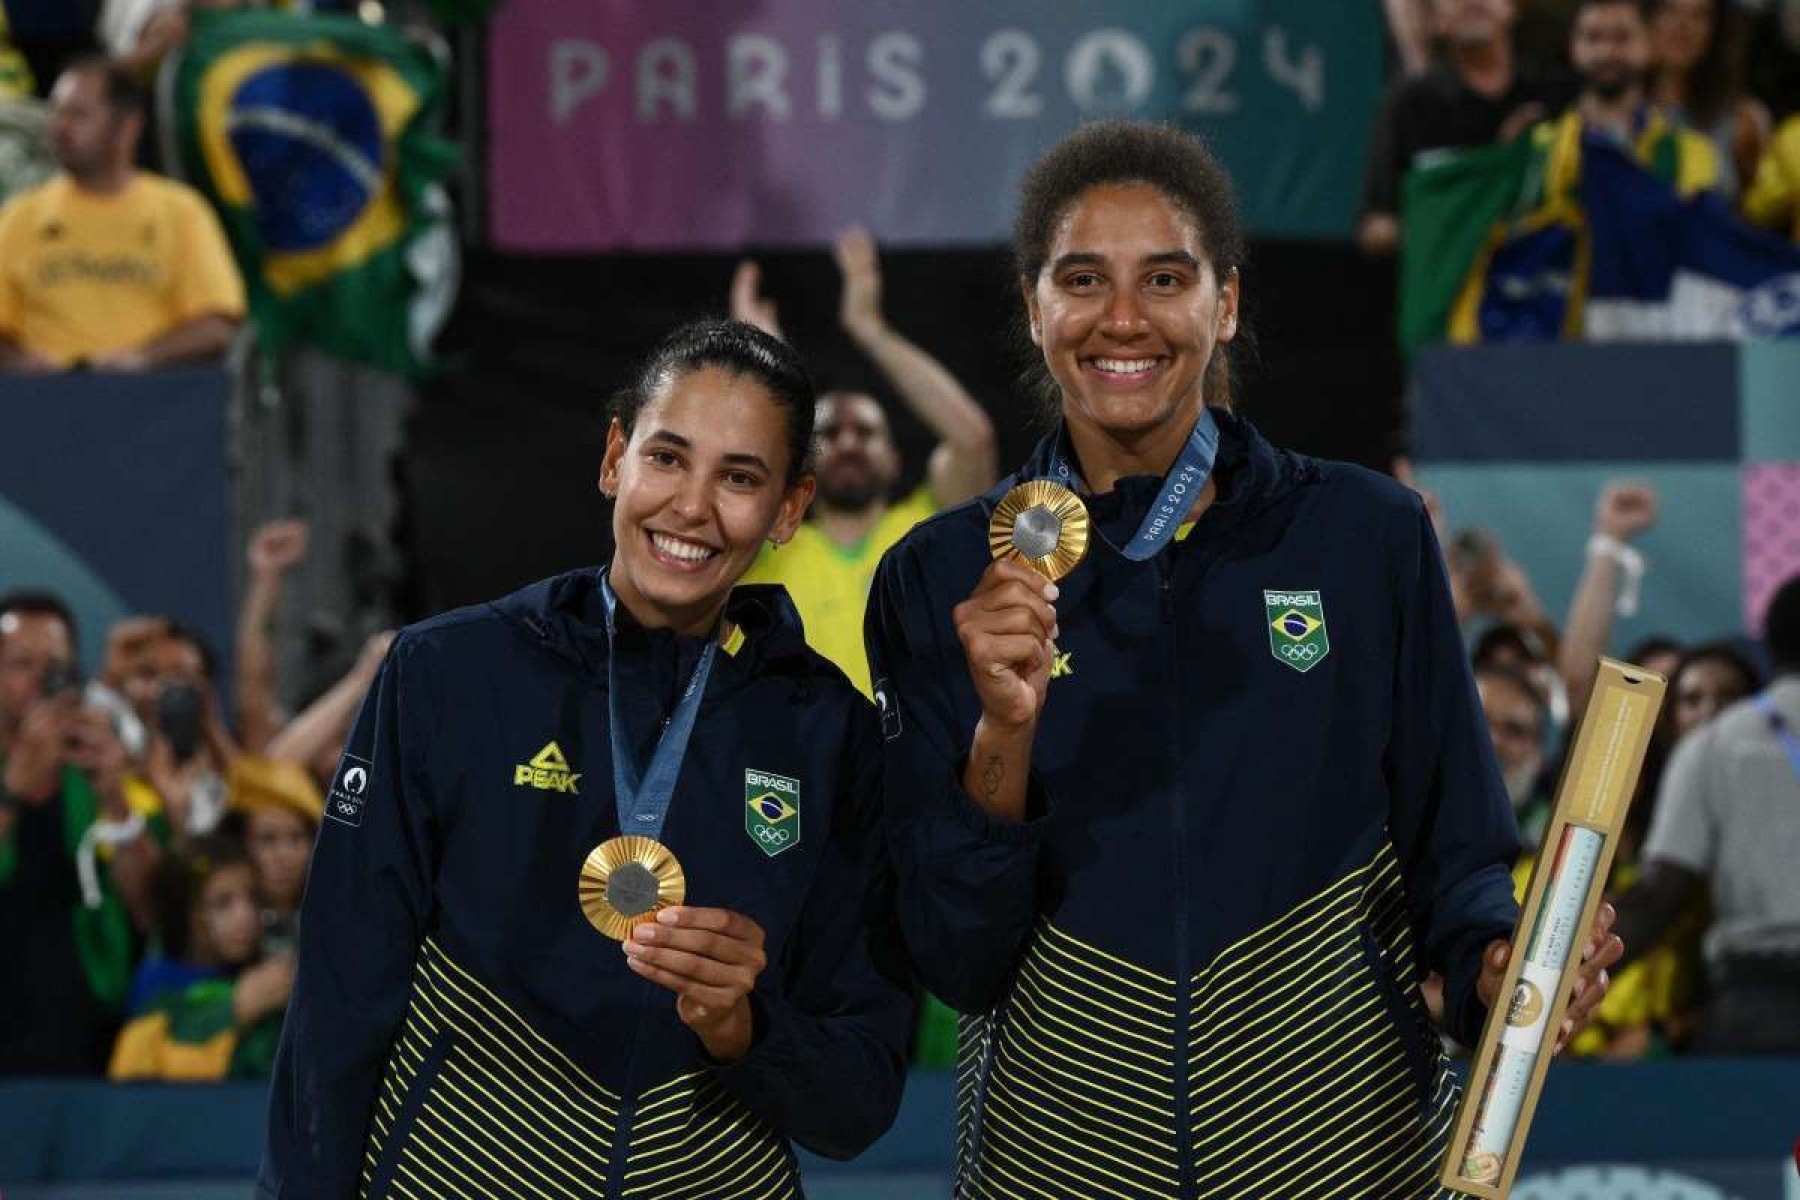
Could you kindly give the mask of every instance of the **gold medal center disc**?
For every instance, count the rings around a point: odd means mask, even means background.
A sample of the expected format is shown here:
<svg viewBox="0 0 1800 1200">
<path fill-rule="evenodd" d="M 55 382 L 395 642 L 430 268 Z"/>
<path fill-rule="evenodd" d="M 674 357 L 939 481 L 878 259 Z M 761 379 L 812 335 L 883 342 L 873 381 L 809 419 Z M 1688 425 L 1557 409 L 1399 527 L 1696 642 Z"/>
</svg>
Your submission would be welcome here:
<svg viewBox="0 0 1800 1200">
<path fill-rule="evenodd" d="M 1013 487 L 994 509 L 989 528 L 990 551 L 994 559 L 1022 562 L 1053 582 L 1067 576 L 1084 558 L 1089 546 L 1090 530 L 1089 514 L 1080 498 L 1066 487 L 1048 480 L 1033 480 Z"/>
<path fill-rule="evenodd" d="M 583 914 L 605 936 L 623 942 L 634 925 L 664 908 L 683 904 L 686 893 L 685 875 L 679 862 L 668 848 L 651 837 L 620 835 L 597 846 L 587 856 L 579 873 L 578 894 Z"/>
</svg>

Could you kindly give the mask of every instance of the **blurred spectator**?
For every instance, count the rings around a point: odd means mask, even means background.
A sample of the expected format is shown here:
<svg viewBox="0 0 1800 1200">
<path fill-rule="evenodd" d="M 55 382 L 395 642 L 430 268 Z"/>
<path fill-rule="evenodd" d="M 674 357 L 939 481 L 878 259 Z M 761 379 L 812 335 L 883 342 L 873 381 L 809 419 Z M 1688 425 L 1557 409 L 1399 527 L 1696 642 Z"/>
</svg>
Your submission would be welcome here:
<svg viewBox="0 0 1800 1200">
<path fill-rule="evenodd" d="M 50 130 L 60 173 L 49 182 L 13 197 L 0 212 L 0 367 L 43 371 L 84 365 L 99 370 L 133 371 L 217 356 L 227 348 L 244 313 L 245 291 L 217 219 L 198 194 L 181 183 L 133 168 L 134 154 L 144 125 L 145 95 L 130 73 L 102 58 L 79 60 L 61 75 L 53 91 Z"/>
<path fill-rule="evenodd" d="M 1800 115 L 1788 119 L 1776 130 L 1743 200 L 1742 209 L 1747 219 L 1758 225 L 1778 231 L 1800 244 Z"/>
<path fill-rule="evenodd" d="M 1704 893 L 1691 896 L 1658 945 L 1617 969 L 1613 985 L 1590 1027 L 1571 1045 L 1574 1054 L 1622 1059 L 1657 1055 L 1680 1046 L 1690 1033 L 1701 990 L 1701 938 L 1711 914 Z M 1647 830 L 1653 825 L 1662 778 L 1674 748 L 1728 705 L 1757 691 L 1760 673 L 1739 651 L 1724 642 L 1689 649 L 1667 672 L 1669 689 L 1622 832 L 1607 887 L 1614 894 L 1628 891 L 1643 875 L 1643 849 Z"/>
<path fill-rule="evenodd" d="M 156 792 L 174 841 L 213 831 L 225 813 L 226 796 L 225 775 L 238 750 L 221 717 L 216 691 L 215 656 L 196 632 L 166 620 L 162 635 L 147 642 L 140 671 L 129 692 L 151 733 L 143 765 L 143 774 Z"/>
<path fill-rule="evenodd" d="M 1669 679 L 1680 662 L 1683 650 L 1680 643 L 1665 635 L 1656 634 L 1642 639 L 1631 646 L 1626 653 L 1625 660 Z"/>
<path fill-rule="evenodd" d="M 1759 0 L 1748 24 L 1747 91 L 1768 106 L 1774 119 L 1779 121 L 1800 112 L 1800 0 Z"/>
<path fill-rule="evenodd" d="M 1377 123 L 1369 155 L 1358 241 L 1371 254 L 1393 254 L 1399 243 L 1400 184 L 1405 172 L 1444 151 L 1472 147 L 1515 136 L 1533 122 L 1547 116 L 1560 97 L 1543 78 L 1518 66 L 1511 39 L 1515 13 L 1512 0 L 1427 0 L 1431 28 L 1443 46 L 1440 56 L 1420 75 L 1402 80 L 1391 89 Z"/>
<path fill-rule="evenodd" d="M 0 991 L 0 1075 L 99 1072 L 125 995 L 135 952 L 132 914 L 149 914 L 151 876 L 159 855 L 142 812 L 133 811 L 126 797 L 127 756 L 106 713 L 83 707 L 76 662 L 75 628 L 65 604 L 48 593 L 16 592 L 0 598 L 0 962 L 5 963 L 9 985 Z"/>
<path fill-rule="evenodd" d="M 1744 51 L 1742 15 L 1731 0 L 1650 0 L 1652 60 L 1650 98 L 1677 123 L 1710 139 L 1719 167 L 1718 191 L 1734 199 L 1754 174 L 1768 140 L 1771 122 L 1768 108 L 1744 92 Z"/>
<path fill-rule="evenodd" d="M 1563 116 L 1533 128 L 1534 143 L 1550 151 L 1547 188 L 1552 196 L 1570 193 L 1579 178 L 1580 145 L 1583 135 L 1595 135 L 1611 141 L 1684 196 L 1719 186 L 1720 160 L 1709 138 L 1678 125 L 1660 108 L 1648 102 L 1647 81 L 1652 62 L 1650 26 L 1641 0 L 1578 0 L 1570 36 L 1570 62 L 1581 84 L 1576 102 Z"/>
<path fill-rule="evenodd" d="M 867 394 L 839 391 L 825 392 L 818 405 L 815 448 L 818 491 L 810 516 L 787 547 L 766 547 L 744 581 L 784 583 L 801 615 L 808 644 L 842 669 L 866 696 L 873 693 L 863 643 L 863 616 L 874 571 L 882 555 L 916 523 L 938 510 L 963 502 L 993 485 L 997 473 L 995 432 L 988 415 L 941 363 L 889 326 L 881 308 L 882 279 L 876 245 L 865 231 L 853 228 L 840 236 L 833 249 L 841 277 L 840 322 L 845 332 L 881 371 L 906 406 L 939 439 L 929 458 L 925 482 L 906 498 L 893 502 L 889 494 L 901 475 L 901 460 L 881 404 Z M 732 288 L 732 313 L 779 336 L 774 304 L 758 293 L 755 264 L 742 264 Z"/>
<path fill-rule="evenodd" d="M 1709 989 L 1693 1049 L 1706 1053 L 1800 1052 L 1800 874 L 1794 870 L 1794 848 L 1800 845 L 1800 662 L 1800 576 L 1779 588 L 1766 614 L 1766 643 L 1778 677 L 1766 692 L 1732 706 L 1676 744 L 1656 802 L 1640 880 L 1620 899 L 1617 932 L 1626 942 L 1628 958 L 1655 949 L 1686 908 L 1710 884 L 1715 916 L 1703 939 Z"/>
<path fill-rule="evenodd" d="M 1549 815 L 1550 797 L 1542 785 L 1545 740 L 1548 732 L 1549 712 L 1544 698 L 1526 675 L 1515 669 L 1494 664 L 1475 668 L 1475 680 L 1494 749 L 1525 845 L 1535 847 L 1540 840 Z"/>
<path fill-rule="evenodd" d="M 297 934 L 297 918 L 314 841 L 323 813 L 323 799 L 318 784 L 302 765 L 245 754 L 233 762 L 229 784 L 232 809 L 241 815 L 246 845 L 256 869 L 265 950 L 293 947 Z"/>
<path fill-rule="evenodd" d="M 253 533 L 247 555 L 248 577 L 236 634 L 236 664 L 238 739 L 244 751 L 261 754 L 283 722 L 278 687 L 274 628 L 283 581 L 305 555 L 309 528 L 305 521 L 285 520 L 265 523 Z"/>
<path fill-rule="evenodd" d="M 211 836 L 196 842 L 188 854 L 168 857 L 162 867 L 161 952 L 143 965 L 137 990 L 143 997 L 115 1043 L 107 1073 L 114 1080 L 210 1081 L 230 1078 L 265 1079 L 271 1074 L 282 1018 L 292 986 L 294 963 L 292 952 L 264 957 L 255 870 L 241 843 L 232 836 Z"/>
<path fill-rule="evenodd" d="M 1674 738 L 1678 741 L 1729 707 L 1759 690 L 1761 677 L 1757 667 L 1731 643 L 1715 642 L 1694 647 L 1685 653 L 1669 680 L 1669 707 Z"/>
</svg>

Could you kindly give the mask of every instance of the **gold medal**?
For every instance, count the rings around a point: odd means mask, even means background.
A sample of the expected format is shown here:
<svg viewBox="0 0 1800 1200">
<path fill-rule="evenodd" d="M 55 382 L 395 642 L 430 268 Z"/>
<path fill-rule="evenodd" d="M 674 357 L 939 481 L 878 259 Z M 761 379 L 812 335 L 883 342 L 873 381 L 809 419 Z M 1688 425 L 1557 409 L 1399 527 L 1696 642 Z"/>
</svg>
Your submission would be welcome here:
<svg viewBox="0 0 1800 1200">
<path fill-rule="evenodd" d="M 678 860 L 668 848 L 655 839 L 641 836 L 618 836 L 598 845 L 589 853 L 579 873 L 578 894 L 583 914 L 604 936 L 620 941 L 627 939 L 633 926 L 664 908 L 683 904 L 686 892 L 685 875 Z"/>
<path fill-rule="evenodd" d="M 1066 487 L 1048 480 L 1034 480 L 1013 487 L 994 509 L 989 528 L 990 551 L 994 559 L 1022 562 L 1053 582 L 1067 576 L 1084 558 L 1089 545 L 1090 527 L 1088 512 L 1079 497 Z"/>
</svg>

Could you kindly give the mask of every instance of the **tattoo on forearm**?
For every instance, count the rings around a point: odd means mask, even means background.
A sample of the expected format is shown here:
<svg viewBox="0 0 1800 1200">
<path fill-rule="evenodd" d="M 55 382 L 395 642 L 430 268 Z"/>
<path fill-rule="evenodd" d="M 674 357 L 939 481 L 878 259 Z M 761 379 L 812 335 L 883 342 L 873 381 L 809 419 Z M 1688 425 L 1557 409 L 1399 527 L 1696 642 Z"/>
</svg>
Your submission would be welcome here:
<svg viewBox="0 0 1800 1200">
<path fill-rule="evenodd" d="M 983 799 L 991 801 L 996 797 L 1004 779 L 1005 773 L 1004 761 L 999 754 L 990 755 L 982 775 Z"/>
</svg>

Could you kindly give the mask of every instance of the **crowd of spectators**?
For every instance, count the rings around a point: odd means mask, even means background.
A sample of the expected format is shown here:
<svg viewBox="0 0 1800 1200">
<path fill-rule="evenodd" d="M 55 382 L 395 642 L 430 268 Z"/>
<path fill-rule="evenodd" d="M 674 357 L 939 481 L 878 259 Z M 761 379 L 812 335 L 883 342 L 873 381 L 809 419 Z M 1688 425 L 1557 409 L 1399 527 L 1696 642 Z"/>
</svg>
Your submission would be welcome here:
<svg viewBox="0 0 1800 1200">
<path fill-rule="evenodd" d="M 1386 7 L 1400 69 L 1374 126 L 1357 238 L 1369 254 L 1394 254 L 1402 240 L 1401 183 L 1408 171 L 1445 161 L 1457 152 L 1522 137 L 1570 155 L 1584 134 L 1615 143 L 1685 194 L 1714 191 L 1753 224 L 1800 239 L 1800 4 L 1792 0 L 1583 0 L 1532 4 L 1522 0 L 1388 0 Z"/>
<path fill-rule="evenodd" d="M 388 634 L 371 639 L 352 670 L 293 713 L 284 708 L 271 631 L 286 576 L 307 552 L 306 525 L 284 520 L 260 527 L 250 541 L 230 680 L 219 678 L 214 651 L 176 616 L 136 616 L 107 631 L 99 671 L 84 681 L 77 667 L 83 631 L 56 594 L 18 589 L 0 597 L 0 958 L 18 984 L 0 993 L 0 1075 L 109 1073 L 114 1079 L 266 1077 L 292 980 L 300 892 L 342 740 L 386 650 Z M 1370 254 L 1393 254 L 1405 237 L 1401 182 L 1409 170 L 1500 139 L 1529 138 L 1547 148 L 1589 134 L 1615 140 L 1682 192 L 1716 191 L 1753 222 L 1800 236 L 1800 0 L 1574 0 L 1387 0 L 1400 73 L 1377 121 L 1357 239 Z M 1779 1016 L 1800 1001 L 1800 897 L 1778 849 L 1800 844 L 1800 686 L 1767 676 L 1800 670 L 1800 585 L 1789 584 L 1770 607 L 1765 652 L 1702 629 L 1642 641 L 1627 657 L 1670 678 L 1669 696 L 1611 882 L 1631 960 L 1574 1053 L 1626 1059 L 1682 1050 L 1800 1050 L 1800 1029 Z M 46 94 L 55 176 L 0 208 L 0 368 L 134 370 L 218 356 L 244 316 L 244 291 L 216 219 L 196 193 L 141 167 L 147 75 L 185 37 L 191 0 L 53 4 L 0 1 L 0 96 Z M 1582 573 L 1561 621 L 1491 534 L 1439 525 L 1494 749 L 1528 849 L 1517 874 L 1523 889 L 1574 725 L 1619 612 L 1629 612 L 1645 566 L 1631 543 L 1656 521 L 1658 498 L 1647 486 L 1615 482 L 1599 495 Z M 759 568 L 837 614 L 808 621 L 842 633 L 834 650 L 864 686 L 859 605 L 879 553 L 914 520 L 988 486 L 996 471 L 992 419 L 939 364 L 886 324 L 873 242 L 853 232 L 836 246 L 845 289 L 841 324 L 938 440 L 924 486 L 910 498 L 889 495 L 902 472 L 879 403 L 864 394 L 828 398 L 815 560 L 840 563 L 830 587 L 800 544 Z M 731 297 L 737 314 L 777 331 L 776 311 L 746 263 Z M 940 1013 L 938 1056 L 954 1055 L 951 1019 Z M 1755 820 L 1719 801 L 1752 789 Z"/>
<path fill-rule="evenodd" d="M 1622 657 L 1668 678 L 1668 690 L 1608 882 L 1628 952 L 1594 1021 L 1570 1046 L 1575 1055 L 1627 1059 L 1678 1053 L 1800 1052 L 1800 912 L 1791 866 L 1791 847 L 1800 844 L 1800 758 L 1785 751 L 1788 722 L 1800 722 L 1800 699 L 1791 680 L 1800 668 L 1800 577 L 1779 589 L 1768 609 L 1761 645 L 1705 630 L 1699 638 L 1654 635 L 1640 639 Z M 1491 535 L 1474 528 L 1448 533 L 1446 561 L 1458 610 L 1470 635 L 1472 666 L 1499 767 L 1515 809 L 1525 850 L 1514 872 L 1521 900 L 1551 811 L 1564 759 L 1618 615 L 1632 613 L 1647 567 L 1632 543 L 1656 522 L 1659 499 L 1648 486 L 1621 481 L 1608 484 L 1599 495 L 1581 573 L 1562 621 L 1554 619 L 1524 572 Z"/>
<path fill-rule="evenodd" d="M 285 577 L 306 551 L 305 526 L 280 521 L 258 529 L 249 546 L 246 587 L 229 684 L 217 676 L 215 650 L 181 621 L 162 616 L 132 616 L 108 630 L 100 668 L 83 681 L 76 619 L 60 596 L 24 588 L 0 595 L 0 954 L 18 985 L 0 997 L 0 1075 L 107 1074 L 114 1078 L 199 1080 L 266 1076 L 292 979 L 299 906 L 311 847 L 342 741 L 391 637 L 373 637 L 351 671 L 294 714 L 283 710 L 269 631 Z"/>
</svg>

